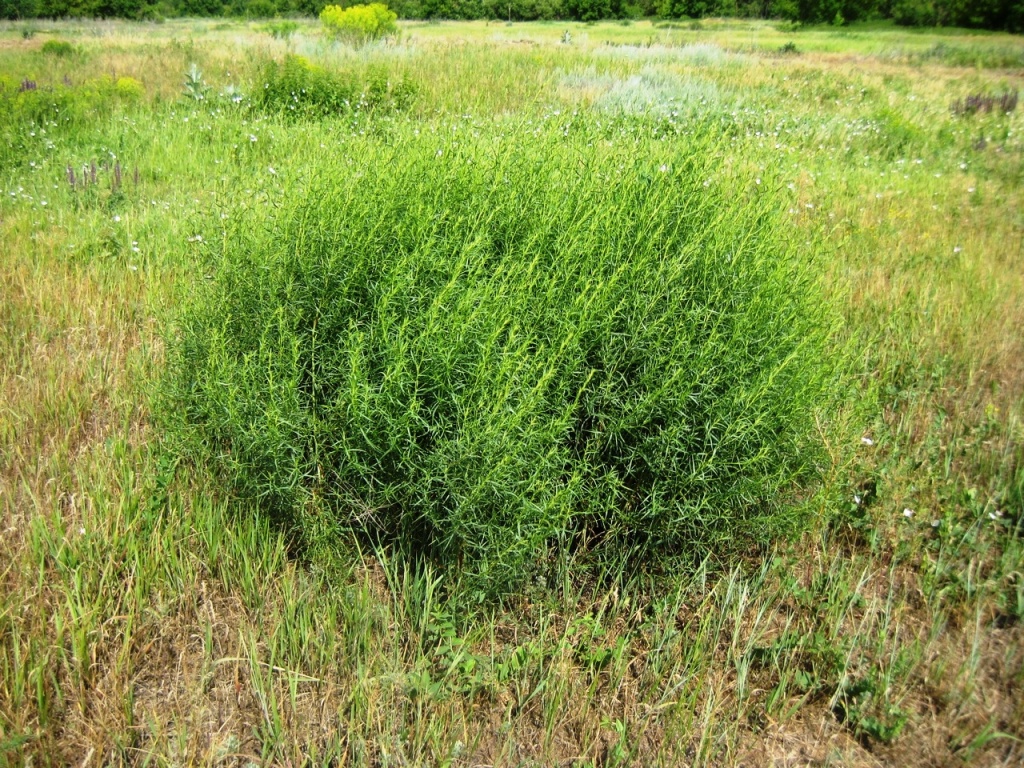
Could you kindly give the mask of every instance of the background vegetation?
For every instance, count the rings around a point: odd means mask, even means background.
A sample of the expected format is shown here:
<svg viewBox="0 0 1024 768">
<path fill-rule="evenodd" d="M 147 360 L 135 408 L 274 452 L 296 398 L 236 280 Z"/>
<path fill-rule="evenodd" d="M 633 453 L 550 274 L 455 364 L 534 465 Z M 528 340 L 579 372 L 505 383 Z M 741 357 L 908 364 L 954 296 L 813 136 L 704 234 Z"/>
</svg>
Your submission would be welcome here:
<svg viewBox="0 0 1024 768">
<path fill-rule="evenodd" d="M 696 20 L 707 18 L 783 19 L 797 23 L 842 26 L 851 22 L 891 19 L 900 25 L 924 27 L 945 26 L 1024 32 L 1024 3 L 1019 0 L 395 0 L 388 5 L 403 19 L 432 19 L 569 20 L 586 21 L 651 18 L 666 20 Z M 153 20 L 185 16 L 200 17 L 226 16 L 231 17 L 264 18 L 285 15 L 318 16 L 328 4 L 325 0 L 0 0 L 0 19 L 117 18 Z M 360 3 L 341 2 L 341 9 Z"/>
<path fill-rule="evenodd" d="M 843 29 L 716 21 L 690 25 L 403 23 L 401 41 L 353 48 L 327 40 L 318 25 L 301 21 L 288 34 L 260 23 L 211 20 L 151 25 L 103 22 L 19 23 L 0 26 L 0 404 L 0 763 L 57 764 L 663 764 L 1019 765 L 1024 734 L 1023 345 L 1022 113 L 1010 96 L 1020 89 L 1021 41 L 1007 35 Z M 360 190 L 387 188 L 386 161 L 395 159 L 396 179 L 450 179 L 457 190 L 496 167 L 540 205 L 547 182 L 581 204 L 596 196 L 614 216 L 598 242 L 669 242 L 670 229 L 641 238 L 608 184 L 495 161 L 494 147 L 540 159 L 557 150 L 560 168 L 615 172 L 621 155 L 632 201 L 661 223 L 654 199 L 688 208 L 703 197 L 736 215 L 712 227 L 701 213 L 692 231 L 719 253 L 749 234 L 750 255 L 824 276 L 802 300 L 841 320 L 825 348 L 842 374 L 810 413 L 818 479 L 778 508 L 804 513 L 805 533 L 741 551 L 705 546 L 687 567 L 623 569 L 615 558 L 555 558 L 500 602 L 476 606 L 461 598 L 456 572 L 405 557 L 316 517 L 344 546 L 301 549 L 267 504 L 230 481 L 231 455 L 181 454 L 152 409 L 168 365 L 208 297 L 222 296 L 232 274 L 282 290 L 281 272 L 243 263 L 245 252 L 295 268 L 294 289 L 309 297 L 315 288 L 280 245 L 316 235 L 370 245 L 417 218 L 398 193 L 381 196 L 380 213 Z M 426 244 L 481 233 L 469 216 L 410 232 L 415 279 L 352 281 L 351 286 L 404 288 L 406 304 L 433 284 Z M 314 229 L 301 222 L 325 220 L 315 191 L 327 190 L 363 223 Z M 603 221 L 572 216 L 550 200 L 573 242 Z M 483 299 L 507 277 L 494 270 L 460 296 Z M 312 325 L 297 315 L 280 338 L 310 339 Z M 258 382 L 265 371 L 225 355 L 222 361 Z M 698 195 L 646 195 L 644 190 L 679 184 Z M 436 212 L 426 185 L 407 199 Z M 522 213 L 540 243 L 544 220 Z M 497 208 L 502 195 L 485 187 L 480 199 Z M 333 249 L 303 249 L 313 265 Z M 468 241 L 494 261 L 499 249 Z"/>
</svg>

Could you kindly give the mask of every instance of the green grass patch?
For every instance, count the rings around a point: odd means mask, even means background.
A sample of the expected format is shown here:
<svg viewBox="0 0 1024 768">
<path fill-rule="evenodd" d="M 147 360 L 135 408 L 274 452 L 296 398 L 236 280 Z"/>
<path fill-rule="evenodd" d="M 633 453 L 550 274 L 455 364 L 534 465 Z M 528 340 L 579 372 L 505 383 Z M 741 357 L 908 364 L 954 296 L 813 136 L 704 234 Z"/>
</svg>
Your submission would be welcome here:
<svg viewBox="0 0 1024 768">
<path fill-rule="evenodd" d="M 36 133 L 53 136 L 71 135 L 101 121 L 112 112 L 119 112 L 138 103 L 144 93 L 144 87 L 138 80 L 128 77 L 113 78 L 108 76 L 93 78 L 77 84 L 66 76 L 62 82 L 50 83 L 30 77 L 18 78 L 0 75 L 0 170 L 24 164 L 28 160 Z"/>
<path fill-rule="evenodd" d="M 270 60 L 264 66 L 253 91 L 253 107 L 263 112 L 291 117 L 317 118 L 361 111 L 390 111 L 407 109 L 412 103 L 418 90 L 414 82 L 407 77 L 392 81 L 384 68 L 372 67 L 366 72 L 328 70 L 312 64 L 302 56 L 288 55 L 280 62 Z"/>
</svg>

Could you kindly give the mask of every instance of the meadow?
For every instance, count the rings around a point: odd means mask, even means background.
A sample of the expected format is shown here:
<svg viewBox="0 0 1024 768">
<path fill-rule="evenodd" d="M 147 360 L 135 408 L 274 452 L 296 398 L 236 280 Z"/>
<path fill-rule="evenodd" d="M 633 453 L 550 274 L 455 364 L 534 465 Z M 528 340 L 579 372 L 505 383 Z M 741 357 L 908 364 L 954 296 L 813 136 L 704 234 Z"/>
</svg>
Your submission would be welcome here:
<svg viewBox="0 0 1024 768">
<path fill-rule="evenodd" d="M 845 765 L 1019 765 L 1024 758 L 1024 114 L 1014 98 L 1024 82 L 1024 40 L 1010 35 L 868 26 L 796 28 L 781 22 L 574 23 L 400 22 L 400 38 L 355 48 L 328 39 L 311 19 L 284 33 L 263 22 L 181 20 L 158 23 L 38 21 L 0 25 L 0 765 Z"/>
</svg>

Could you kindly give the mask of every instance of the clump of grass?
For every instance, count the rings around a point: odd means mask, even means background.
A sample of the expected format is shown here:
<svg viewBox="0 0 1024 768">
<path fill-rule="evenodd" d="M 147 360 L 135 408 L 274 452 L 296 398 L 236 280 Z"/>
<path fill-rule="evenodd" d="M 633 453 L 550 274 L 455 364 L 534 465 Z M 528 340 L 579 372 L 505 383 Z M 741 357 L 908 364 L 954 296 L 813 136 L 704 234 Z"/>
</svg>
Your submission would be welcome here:
<svg viewBox="0 0 1024 768">
<path fill-rule="evenodd" d="M 182 450 L 220 466 L 237 490 L 277 514 L 308 545 L 317 546 L 349 531 L 437 558 L 463 576 L 475 595 L 495 595 L 521 582 L 550 552 L 596 552 L 606 559 L 656 552 L 658 561 L 773 539 L 795 522 L 787 492 L 809 471 L 811 418 L 827 372 L 821 304 L 809 266 L 788 247 L 772 193 L 737 195 L 706 185 L 715 151 L 710 138 L 698 142 L 685 154 L 636 163 L 636 148 L 594 150 L 595 135 L 580 125 L 578 138 L 508 127 L 452 144 L 406 135 L 384 150 L 361 144 L 358 168 L 328 158 L 270 227 L 255 226 L 225 241 L 212 289 L 183 317 L 172 357 L 165 407 Z"/>
<path fill-rule="evenodd" d="M 415 84 L 407 77 L 392 83 L 384 70 L 373 70 L 365 77 L 353 72 L 337 72 L 313 65 L 304 57 L 288 54 L 281 63 L 271 60 L 265 64 L 254 89 L 253 106 L 261 111 L 295 117 L 317 118 L 349 113 L 356 110 L 402 110 L 408 108 L 414 100 L 417 90 Z"/>
<path fill-rule="evenodd" d="M 54 39 L 46 41 L 40 49 L 43 54 L 60 58 L 66 58 L 72 56 L 76 51 L 75 47 L 70 42 Z"/>
</svg>

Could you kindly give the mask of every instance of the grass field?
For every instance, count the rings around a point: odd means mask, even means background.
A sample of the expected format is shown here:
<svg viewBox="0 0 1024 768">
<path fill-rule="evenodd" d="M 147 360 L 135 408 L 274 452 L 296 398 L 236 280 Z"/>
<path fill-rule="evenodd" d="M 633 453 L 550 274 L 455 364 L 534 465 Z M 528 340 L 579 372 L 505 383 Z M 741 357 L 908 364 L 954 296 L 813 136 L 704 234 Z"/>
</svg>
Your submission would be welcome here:
<svg viewBox="0 0 1024 768">
<path fill-rule="evenodd" d="M 192 20 L 147 25 L 107 22 L 13 23 L 0 33 L 0 765 L 681 765 L 1018 766 L 1024 753 L 1024 111 L 951 109 L 971 96 L 1003 97 L 1024 85 L 1024 42 L 1019 37 L 872 27 L 794 29 L 766 22 L 549 24 L 403 23 L 400 41 L 355 50 L 324 40 L 313 21 L 281 40 L 254 23 Z M 416 561 L 359 538 L 299 551 L 290 529 L 186 445 L 167 403 L 167 371 L 204 300 L 216 311 L 234 273 L 259 283 L 263 262 L 245 265 L 249 247 L 285 263 L 299 210 L 331 218 L 316 189 L 335 189 L 366 226 L 331 230 L 372 242 L 380 220 L 405 222 L 401 191 L 416 184 L 415 168 L 439 167 L 410 199 L 433 214 L 430 179 L 466 180 L 500 150 L 502 177 L 558 212 L 557 231 L 535 230 L 584 265 L 615 248 L 658 262 L 643 246 L 672 227 L 662 208 L 685 190 L 696 232 L 719 259 L 763 235 L 809 282 L 775 295 L 820 312 L 804 331 L 825 339 L 828 386 L 807 402 L 794 400 L 815 446 L 812 472 L 781 474 L 767 505 L 800 521 L 797 533 L 730 547 L 727 535 L 642 563 L 557 554 L 498 600 L 469 602 L 442 560 Z M 349 84 L 349 104 L 321 115 L 283 85 L 277 102 L 264 81 L 288 55 L 299 55 Z M 487 220 L 513 226 L 521 199 L 487 196 Z M 422 284 L 400 278 L 431 266 L 411 259 L 387 276 L 410 304 Z M 715 279 L 741 293 L 764 259 Z M 522 310 L 515 294 L 478 291 L 466 300 Z M 245 414 L 231 417 L 253 441 L 279 434 Z M 524 156 L 563 187 L 514 175 Z M 601 200 L 609 227 L 588 228 L 586 200 Z M 461 349 L 450 328 L 423 337 Z M 549 268 L 571 283 L 574 270 L 556 261 Z M 479 408 L 501 399 L 482 386 Z M 471 209 L 459 226 L 475 237 Z"/>
</svg>

